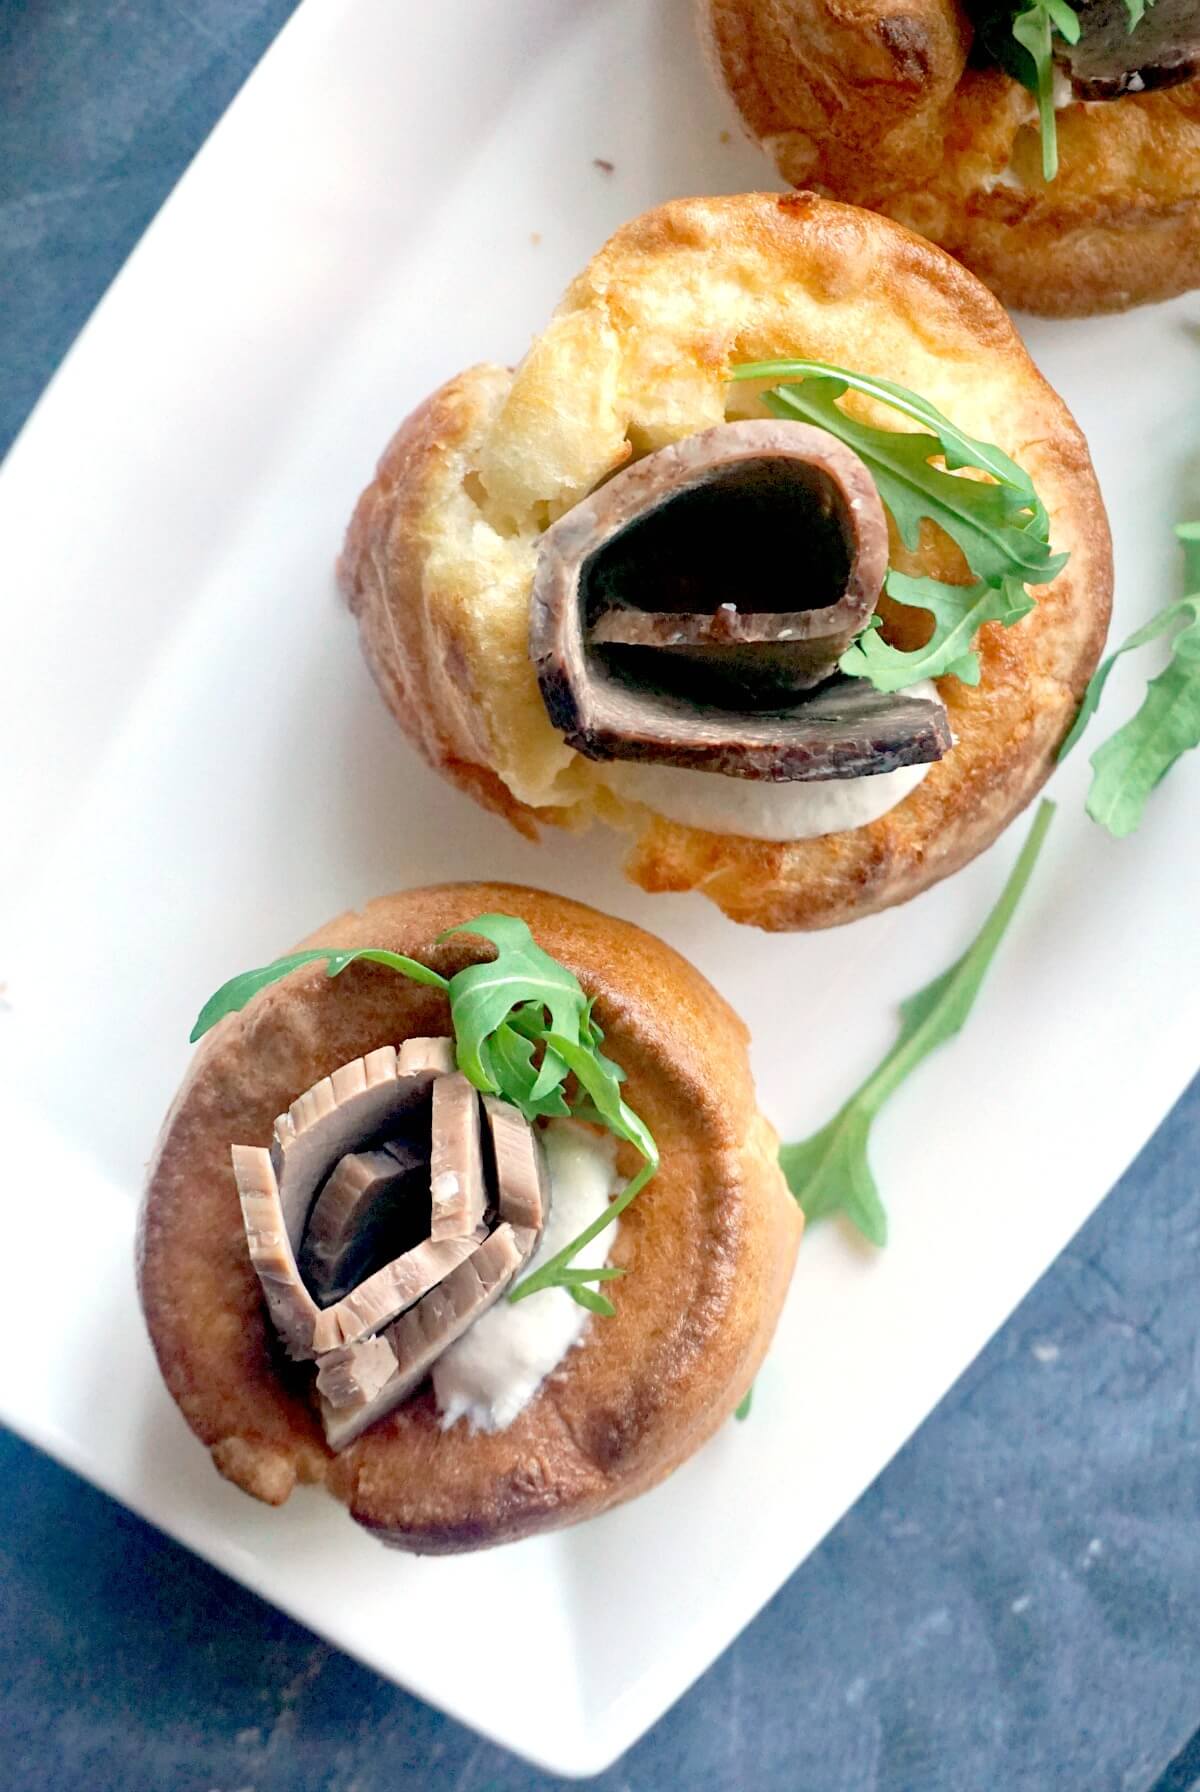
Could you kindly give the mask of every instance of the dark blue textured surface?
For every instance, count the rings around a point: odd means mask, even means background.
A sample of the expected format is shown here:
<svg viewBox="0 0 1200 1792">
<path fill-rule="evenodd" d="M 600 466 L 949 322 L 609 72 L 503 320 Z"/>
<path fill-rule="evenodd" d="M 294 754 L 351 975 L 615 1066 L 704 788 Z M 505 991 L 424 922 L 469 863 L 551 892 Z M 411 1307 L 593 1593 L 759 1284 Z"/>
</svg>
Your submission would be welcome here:
<svg viewBox="0 0 1200 1792">
<path fill-rule="evenodd" d="M 1128 1792 L 1185 1792 L 1200 1781 L 1200 1750 L 1186 1745 L 1200 1715 L 1200 1413 L 1197 1392 L 1196 1262 L 1200 1236 L 1200 1081 L 1105 1205 L 924 1428 L 774 1602 L 687 1698 L 597 1787 L 824 1792 Z M 312 1638 L 14 1439 L 0 1438 L 5 1510 L 0 1540 L 0 1782 L 7 1791 L 384 1792 L 402 1784 L 458 1792 L 519 1792 L 553 1785 Z M 291 0 L 0 0 L 0 445 L 5 445 L 156 208 L 292 7 Z"/>
</svg>

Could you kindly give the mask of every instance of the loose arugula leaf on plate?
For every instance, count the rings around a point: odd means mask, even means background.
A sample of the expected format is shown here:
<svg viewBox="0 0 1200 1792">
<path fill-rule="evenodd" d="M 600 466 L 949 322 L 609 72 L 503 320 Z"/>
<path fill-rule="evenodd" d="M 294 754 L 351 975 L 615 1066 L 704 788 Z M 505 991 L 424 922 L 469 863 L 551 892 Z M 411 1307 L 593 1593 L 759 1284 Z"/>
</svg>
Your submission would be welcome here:
<svg viewBox="0 0 1200 1792">
<path fill-rule="evenodd" d="M 1182 754 L 1200 745 L 1200 596 L 1200 591 L 1172 606 L 1165 627 L 1183 621 L 1171 644 L 1171 657 L 1165 669 L 1149 682 L 1139 711 L 1092 755 L 1093 779 L 1086 806 L 1089 815 L 1116 837 L 1125 837 L 1139 826 L 1148 798 Z"/>
<path fill-rule="evenodd" d="M 787 1181 L 809 1224 L 839 1211 L 873 1244 L 882 1247 L 887 1241 L 887 1219 L 868 1160 L 867 1149 L 871 1125 L 883 1097 L 875 1098 L 871 1084 L 865 1084 L 827 1125 L 806 1140 L 781 1148 L 780 1161 Z"/>
<path fill-rule="evenodd" d="M 1168 664 L 1149 684 L 1138 711 L 1091 755 L 1093 778 L 1086 804 L 1088 814 L 1117 838 L 1126 836 L 1138 827 L 1150 794 L 1182 754 L 1200 745 L 1200 522 L 1180 525 L 1176 531 L 1184 550 L 1186 582 L 1191 594 L 1168 604 L 1103 660 L 1090 682 L 1074 724 L 1059 753 L 1060 761 L 1073 749 L 1096 711 L 1113 668 L 1121 656 L 1174 631 Z"/>
<path fill-rule="evenodd" d="M 1033 870 L 1055 809 L 1044 799 L 1001 896 L 969 949 L 946 971 L 901 1004 L 901 1027 L 896 1041 L 877 1068 L 826 1125 L 808 1139 L 781 1148 L 780 1163 L 793 1194 L 809 1222 L 841 1211 L 874 1245 L 883 1246 L 887 1236 L 887 1218 L 868 1159 L 871 1125 L 889 1097 L 933 1049 L 960 1031 L 968 1017 L 988 969 Z"/>
<path fill-rule="evenodd" d="M 898 601 L 928 610 L 935 620 L 928 645 L 905 655 L 874 634 L 866 632 L 839 661 L 844 674 L 866 677 L 880 690 L 897 691 L 921 678 L 952 674 L 971 684 L 979 681 L 979 660 L 970 643 L 986 620 L 1011 626 L 1034 607 L 1024 586 L 1050 582 L 1068 559 L 1050 549 L 1048 516 L 1028 474 L 999 448 L 969 435 L 919 395 L 889 381 L 810 361 L 782 360 L 741 365 L 731 370 L 733 380 L 782 378 L 786 383 L 764 392 L 762 401 L 774 415 L 823 427 L 853 449 L 866 464 L 906 546 L 916 549 L 925 518 L 935 523 L 960 547 L 974 581 L 958 586 L 889 571 L 886 589 Z M 882 429 L 859 421 L 841 408 L 837 401 L 852 389 L 924 426 L 916 431 Z M 987 474 L 983 482 L 958 476 L 968 467 Z"/>
<path fill-rule="evenodd" d="M 1059 763 L 1072 751 L 1096 712 L 1110 675 L 1118 660 L 1127 653 L 1148 644 L 1168 631 L 1176 622 L 1184 620 L 1196 601 L 1196 597 L 1188 597 L 1168 604 L 1102 661 L 1090 681 L 1071 730 L 1059 751 L 1058 758 Z"/>
</svg>

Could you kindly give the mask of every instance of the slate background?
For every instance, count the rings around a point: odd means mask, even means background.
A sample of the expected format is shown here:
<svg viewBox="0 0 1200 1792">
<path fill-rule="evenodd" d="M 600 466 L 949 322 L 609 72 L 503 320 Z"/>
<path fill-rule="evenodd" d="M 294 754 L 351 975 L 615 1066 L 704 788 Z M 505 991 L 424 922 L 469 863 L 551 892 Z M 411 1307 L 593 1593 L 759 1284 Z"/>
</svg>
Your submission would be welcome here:
<svg viewBox="0 0 1200 1792">
<path fill-rule="evenodd" d="M 1102 1208 L 913 1440 L 762 1615 L 657 1729 L 593 1786 L 606 1792 L 703 1787 L 712 1792 L 1076 1792 L 1188 1792 L 1200 1779 L 1200 1417 L 1196 1266 L 1200 1232 L 1200 1078 Z M 536 1792 L 555 1785 L 315 1639 L 14 1438 L 0 1434 L 0 1781 L 12 1792 L 383 1792 L 400 1784 L 456 1792 Z M 6 447 L 106 286 L 223 109 L 294 8 L 285 0 L 0 0 L 0 450 Z"/>
</svg>

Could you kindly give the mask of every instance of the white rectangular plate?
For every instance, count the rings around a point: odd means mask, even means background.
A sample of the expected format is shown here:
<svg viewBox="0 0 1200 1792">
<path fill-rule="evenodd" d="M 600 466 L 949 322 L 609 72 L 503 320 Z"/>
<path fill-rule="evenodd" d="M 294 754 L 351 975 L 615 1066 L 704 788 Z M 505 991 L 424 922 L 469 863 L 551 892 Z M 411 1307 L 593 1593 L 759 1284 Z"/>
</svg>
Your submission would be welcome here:
<svg viewBox="0 0 1200 1792">
<path fill-rule="evenodd" d="M 331 913 L 387 889 L 447 877 L 510 877 L 582 896 L 664 934 L 714 979 L 752 1024 L 762 1103 L 787 1137 L 822 1122 L 892 1036 L 897 1002 L 960 951 L 1000 886 L 1025 824 L 967 872 L 903 910 L 827 936 L 770 938 L 730 925 L 699 897 L 647 898 L 623 883 L 611 835 L 525 844 L 419 765 L 381 709 L 332 588 L 331 563 L 353 500 L 396 421 L 433 383 L 474 359 L 516 359 L 576 269 L 622 219 L 668 196 L 769 184 L 759 156 L 735 139 L 698 58 L 687 0 L 441 0 L 308 0 L 198 158 L 69 357 L 0 476 L 5 665 L 0 737 L 7 814 L 0 838 L 2 1096 L 10 1261 L 60 1267 L 51 1305 L 39 1278 L 7 1279 L 10 1338 L 24 1315 L 39 1341 L 7 1380 L 2 1414 L 11 1424 L 300 1620 L 496 1740 L 564 1774 L 599 1771 L 653 1722 L 745 1624 L 893 1454 L 1096 1204 L 1184 1086 L 1195 1065 L 1199 768 L 1188 764 L 1156 795 L 1138 839 L 1116 845 L 1083 819 L 1084 754 L 1057 779 L 1061 810 L 1037 876 L 969 1030 L 916 1077 L 878 1129 L 877 1161 L 893 1218 L 893 1244 L 872 1256 L 831 1227 L 811 1238 L 748 1425 L 731 1426 L 659 1492 L 582 1529 L 473 1558 L 422 1562 L 384 1553 L 317 1494 L 269 1513 L 218 1480 L 159 1385 L 134 1300 L 130 1251 L 142 1164 L 187 1057 L 186 1030 L 200 1000 L 231 971 L 267 959 Z M 1199 304 L 1193 299 L 1122 318 L 1030 328 L 1030 345 L 1089 433 L 1116 527 L 1121 633 L 1177 588 L 1170 524 L 1191 510 Z M 1119 671 L 1106 714 L 1127 712 L 1140 670 Z M 448 1633 L 460 1588 L 477 1616 L 466 1635 Z"/>
</svg>

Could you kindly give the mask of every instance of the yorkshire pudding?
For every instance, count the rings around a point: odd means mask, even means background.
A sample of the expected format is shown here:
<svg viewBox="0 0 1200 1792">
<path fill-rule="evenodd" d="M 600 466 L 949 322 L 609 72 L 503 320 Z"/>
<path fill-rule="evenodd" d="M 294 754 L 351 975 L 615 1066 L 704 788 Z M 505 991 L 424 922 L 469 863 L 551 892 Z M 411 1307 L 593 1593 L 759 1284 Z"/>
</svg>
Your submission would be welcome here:
<svg viewBox="0 0 1200 1792">
<path fill-rule="evenodd" d="M 389 445 L 350 525 L 339 573 L 371 670 L 394 717 L 429 762 L 529 836 L 544 822 L 576 827 L 600 819 L 635 836 L 626 872 L 648 890 L 701 890 L 734 919 L 778 930 L 833 926 L 905 900 L 966 863 L 1012 820 L 1046 779 L 1105 640 L 1113 574 L 1107 521 L 1084 440 L 1064 405 L 1036 370 L 999 303 L 952 258 L 887 219 L 809 195 L 753 195 L 672 202 L 624 226 L 591 262 L 516 371 L 480 365 L 453 378 L 412 413 Z M 659 764 L 597 763 L 614 709 L 565 704 L 539 622 L 546 546 L 659 456 L 765 415 L 757 386 L 730 382 L 735 364 L 796 357 L 882 376 L 921 395 L 962 428 L 1018 460 L 1047 506 L 1052 546 L 1071 558 L 1017 626 L 985 625 L 977 640 L 983 676 L 974 688 L 954 677 L 890 698 L 867 732 L 881 776 L 860 776 L 863 721 L 852 712 L 880 696 L 860 678 L 824 685 L 809 715 L 834 711 L 824 744 L 809 737 L 802 753 L 759 751 L 750 710 L 728 732 L 742 754 L 737 777 L 710 739 L 670 739 L 679 691 L 667 691 L 637 744 Z M 876 564 L 866 540 L 837 549 L 835 480 L 823 495 L 822 584 L 811 588 L 811 507 L 752 513 L 733 487 L 708 494 L 740 554 L 719 554 L 721 529 L 704 536 L 705 552 L 664 595 L 666 552 L 687 537 L 660 531 L 645 563 L 659 620 L 632 611 L 618 620 L 626 644 L 678 621 L 685 650 L 708 560 L 734 585 L 740 611 L 788 613 L 801 593 L 833 617 L 846 569 Z M 860 825 L 842 820 L 770 832 L 763 811 L 782 793 L 873 795 L 891 780 L 891 796 Z M 926 522 L 915 552 L 892 535 L 889 558 L 897 570 L 961 583 L 965 564 L 953 544 Z M 591 645 L 598 656 L 643 651 L 599 639 L 629 595 L 620 565 L 598 603 Z M 929 615 L 884 600 L 878 605 L 890 639 L 907 649 L 925 642 Z M 686 789 L 727 804 L 721 820 L 670 819 L 659 791 Z M 705 679 L 723 652 L 727 671 L 747 649 L 736 636 L 723 645 L 714 626 L 702 640 Z M 903 417 L 850 395 L 845 408 L 883 428 L 905 427 Z M 781 783 L 801 761 L 822 783 Z M 760 647 L 775 656 L 769 614 L 759 620 Z"/>
<path fill-rule="evenodd" d="M 768 153 L 786 182 L 885 213 L 943 246 L 975 272 L 1008 306 L 1050 316 L 1081 316 L 1164 299 L 1200 285 L 1200 81 L 1195 58 L 1180 50 L 1181 31 L 1200 54 L 1200 22 L 1189 0 L 1159 0 L 1130 37 L 1127 0 L 1076 0 L 1088 49 L 1090 19 L 1128 44 L 1128 72 L 1116 80 L 1094 80 L 1096 57 L 1068 52 L 1056 76 L 1057 175 L 1044 179 L 1035 96 L 983 53 L 972 23 L 985 17 L 988 0 L 697 0 L 701 31 L 716 78 L 730 95 L 746 133 Z M 1146 34 L 1171 33 L 1170 43 L 1137 51 Z M 1163 56 L 1166 67 L 1140 68 L 1143 56 Z"/>
<path fill-rule="evenodd" d="M 275 1339 L 244 1235 L 229 1144 L 268 1145 L 273 1123 L 298 1094 L 341 1066 L 399 1042 L 448 1032 L 446 998 L 376 965 L 357 962 L 333 981 L 320 963 L 305 965 L 221 1022 L 204 1040 L 165 1123 L 152 1161 L 139 1234 L 138 1265 L 141 1300 L 162 1373 L 185 1418 L 222 1474 L 261 1500 L 281 1504 L 297 1482 L 323 1482 L 359 1523 L 397 1547 L 435 1554 L 483 1547 L 585 1519 L 653 1486 L 693 1452 L 731 1413 L 749 1387 L 771 1339 L 791 1273 L 803 1221 L 778 1168 L 776 1135 L 757 1109 L 743 1024 L 700 974 L 663 943 L 634 927 L 557 896 L 504 885 L 458 884 L 399 893 L 337 918 L 304 946 L 380 946 L 418 958 L 447 975 L 488 953 L 478 939 L 437 943 L 442 931 L 491 910 L 523 917 L 541 946 L 578 976 L 606 1033 L 605 1050 L 627 1070 L 626 1094 L 657 1138 L 662 1169 L 621 1217 L 612 1260 L 626 1270 L 614 1296 L 615 1317 L 592 1316 L 581 1342 L 510 1425 L 489 1435 L 458 1422 L 443 1429 L 429 1384 L 335 1455 L 325 1441 L 307 1364 L 290 1364 Z"/>
</svg>

